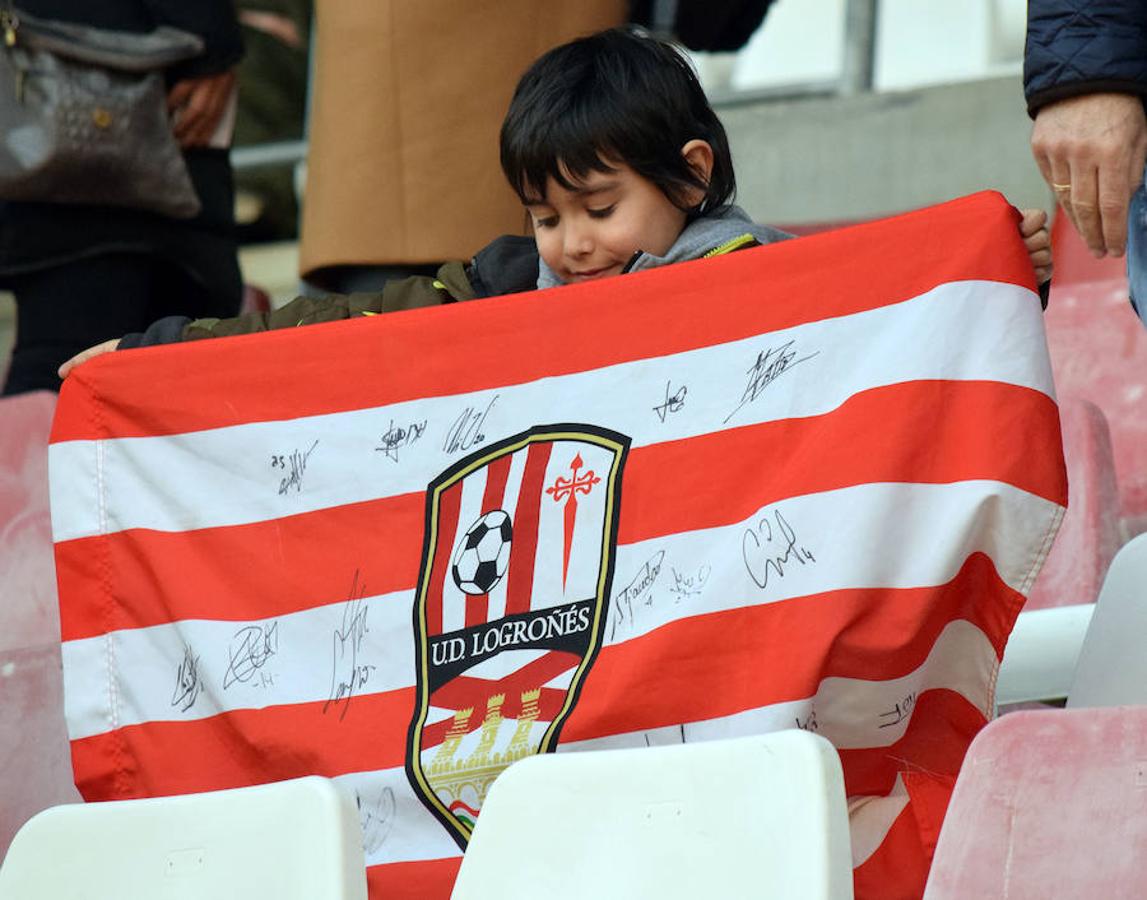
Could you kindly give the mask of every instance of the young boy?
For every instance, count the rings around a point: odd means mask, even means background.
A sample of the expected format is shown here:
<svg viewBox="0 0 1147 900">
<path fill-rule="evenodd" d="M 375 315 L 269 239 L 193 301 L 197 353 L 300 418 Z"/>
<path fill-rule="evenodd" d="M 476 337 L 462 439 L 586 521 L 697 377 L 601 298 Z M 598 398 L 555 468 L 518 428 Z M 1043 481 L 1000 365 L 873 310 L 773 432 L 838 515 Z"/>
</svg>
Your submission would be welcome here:
<svg viewBox="0 0 1147 900">
<path fill-rule="evenodd" d="M 381 293 L 300 297 L 274 312 L 222 320 L 169 317 L 138 333 L 91 348 L 60 367 L 61 378 L 82 361 L 109 350 L 288 327 L 587 281 L 788 239 L 784 232 L 756 224 L 732 201 L 736 181 L 726 135 L 687 60 L 672 45 L 633 31 L 618 28 L 577 40 L 546 53 L 521 77 L 501 132 L 501 162 L 506 177 L 523 202 L 533 226 L 533 239 L 509 236 L 497 239 L 467 263 L 447 262 L 434 278 L 417 277 L 389 283 Z M 1051 254 L 1045 214 L 1040 210 L 1023 211 L 1020 228 L 1041 285 L 1051 277 Z"/>
</svg>

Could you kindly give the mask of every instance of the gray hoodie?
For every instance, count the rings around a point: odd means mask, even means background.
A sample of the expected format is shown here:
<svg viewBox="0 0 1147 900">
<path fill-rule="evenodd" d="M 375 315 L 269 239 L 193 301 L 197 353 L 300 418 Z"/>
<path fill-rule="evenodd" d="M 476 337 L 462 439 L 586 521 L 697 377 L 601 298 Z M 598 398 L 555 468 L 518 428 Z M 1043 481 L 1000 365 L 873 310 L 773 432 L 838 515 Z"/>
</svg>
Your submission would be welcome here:
<svg viewBox="0 0 1147 900">
<path fill-rule="evenodd" d="M 739 206 L 729 206 L 694 220 L 686 226 L 676 241 L 664 256 L 657 256 L 640 251 L 627 266 L 625 272 L 637 271 L 700 258 L 725 244 L 745 236 L 751 236 L 758 244 L 766 244 L 788 239 L 793 236 L 778 229 L 756 224 Z M 544 261 L 539 259 L 538 289 L 553 287 L 563 283 Z"/>
</svg>

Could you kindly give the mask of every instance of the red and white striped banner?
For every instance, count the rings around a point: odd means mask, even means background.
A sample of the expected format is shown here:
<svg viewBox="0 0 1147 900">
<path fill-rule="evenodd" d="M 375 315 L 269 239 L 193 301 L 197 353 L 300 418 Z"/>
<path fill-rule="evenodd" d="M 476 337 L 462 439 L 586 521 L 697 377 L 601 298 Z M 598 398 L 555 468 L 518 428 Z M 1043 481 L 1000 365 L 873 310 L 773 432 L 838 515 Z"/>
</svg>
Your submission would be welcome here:
<svg viewBox="0 0 1147 900">
<path fill-rule="evenodd" d="M 701 740 L 793 727 L 817 730 L 840 749 L 851 811 L 858 897 L 919 896 L 951 784 L 971 738 L 992 714 L 995 678 L 1008 634 L 1061 520 L 1067 487 L 1041 314 L 1014 210 L 987 192 L 878 223 L 586 285 L 300 329 L 106 355 L 80 368 L 64 384 L 50 448 L 52 507 L 61 607 L 66 710 L 77 782 L 86 799 L 113 799 L 219 789 L 316 773 L 336 778 L 358 796 L 373 897 L 446 898 L 489 783 L 525 753 Z"/>
</svg>

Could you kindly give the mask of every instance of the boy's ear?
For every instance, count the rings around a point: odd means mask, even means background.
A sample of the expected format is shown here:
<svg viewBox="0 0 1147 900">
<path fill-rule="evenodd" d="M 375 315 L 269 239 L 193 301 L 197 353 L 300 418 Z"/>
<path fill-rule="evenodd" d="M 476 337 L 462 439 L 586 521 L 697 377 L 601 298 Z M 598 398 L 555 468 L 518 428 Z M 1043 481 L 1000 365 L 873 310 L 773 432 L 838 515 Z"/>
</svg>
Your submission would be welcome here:
<svg viewBox="0 0 1147 900">
<path fill-rule="evenodd" d="M 683 146 L 681 152 L 687 163 L 701 178 L 705 183 L 709 183 L 712 173 L 714 161 L 714 153 L 710 144 L 704 140 L 692 139 Z M 703 194 L 695 200 L 699 203 L 703 198 Z"/>
</svg>

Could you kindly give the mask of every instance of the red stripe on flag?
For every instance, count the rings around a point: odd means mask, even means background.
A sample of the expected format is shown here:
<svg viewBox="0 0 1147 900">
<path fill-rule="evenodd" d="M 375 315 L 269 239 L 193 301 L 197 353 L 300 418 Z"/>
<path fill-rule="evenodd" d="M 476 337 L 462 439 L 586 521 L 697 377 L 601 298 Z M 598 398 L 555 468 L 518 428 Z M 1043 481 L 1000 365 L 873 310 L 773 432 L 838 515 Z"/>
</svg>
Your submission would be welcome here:
<svg viewBox="0 0 1147 900">
<path fill-rule="evenodd" d="M 809 297 L 817 298 L 816 318 L 841 316 L 898 303 L 951 280 L 984 279 L 1035 288 L 1033 270 L 1021 240 L 999 240 L 1006 224 L 1015 235 L 1015 212 L 998 193 L 982 193 L 891 219 L 714 258 L 554 290 L 259 334 L 106 354 L 77 369 L 64 383 L 51 441 L 166 434 L 374 407 L 423 397 L 486 389 L 708 346 L 809 322 Z M 239 378 L 250 388 L 223 403 L 202 403 L 202 399 Z M 292 359 L 291 390 L 281 390 L 281 360 Z M 961 253 L 931 235 L 961 234 Z M 340 360 L 340 379 L 323 378 L 330 358 Z M 432 353 L 434 347 L 466 346 L 466 354 Z M 624 340 L 602 340 L 602 322 Z M 385 347 L 386 373 L 380 377 L 378 348 Z M 842 266 L 851 273 L 847 291 L 840 288 Z M 664 328 L 665 321 L 689 322 L 689 328 Z"/>
<path fill-rule="evenodd" d="M 369 896 L 374 900 L 425 900 L 432 898 L 448 899 L 451 893 L 463 858 L 459 856 L 450 858 L 370 866 L 366 870 Z"/>
<path fill-rule="evenodd" d="M 531 607 L 534 571 L 536 559 L 540 505 L 543 501 L 543 482 L 553 447 L 551 442 L 530 443 L 514 517 L 513 547 L 507 580 L 506 615 L 528 612 Z"/>
<path fill-rule="evenodd" d="M 1024 598 L 1000 581 L 989 558 L 974 553 L 953 580 L 936 588 L 845 590 L 680 619 L 620 645 L 605 647 L 588 673 L 580 699 L 563 730 L 563 741 L 569 742 L 720 717 L 813 695 L 822 679 L 832 676 L 878 681 L 902 677 L 923 664 L 943 628 L 954 619 L 966 619 L 989 635 L 1007 634 Z M 632 703 L 618 702 L 627 685 L 638 692 Z M 657 662 L 657 679 L 647 675 L 652 660 Z"/>
<path fill-rule="evenodd" d="M 362 572 L 358 585 L 378 594 L 412 588 L 417 579 L 425 512 L 425 494 L 409 494 L 252 524 L 172 533 L 140 529 L 56 544 L 58 592 L 69 601 L 61 605 L 61 628 L 64 641 L 94 636 L 109 630 L 151 626 L 186 618 L 239 621 L 269 618 L 348 599 L 356 570 Z M 115 576 L 111 586 L 117 601 L 110 622 L 90 591 L 91 578 L 105 578 L 104 567 Z M 376 562 L 384 548 L 402 547 L 402 553 L 386 553 L 384 565 Z"/>
<path fill-rule="evenodd" d="M 434 556 L 425 598 L 425 613 L 426 631 L 428 635 L 440 635 L 443 631 L 443 593 L 453 551 L 454 538 L 457 532 L 463 484 L 460 480 L 440 494 L 437 521 L 437 531 Z M 389 552 L 387 558 L 393 558 Z"/>
<path fill-rule="evenodd" d="M 552 651 L 500 679 L 492 680 L 464 675 L 454 679 L 444 685 L 433 694 L 431 705 L 443 708 L 456 710 L 475 705 L 476 698 L 480 698 L 482 705 L 487 697 L 500 693 L 506 694 L 516 706 L 520 694 L 526 690 L 540 689 L 550 681 L 577 665 L 581 660 L 574 654 L 563 651 Z M 513 706 L 508 706 L 502 714 L 508 717 Z M 557 691 L 563 697 L 565 691 Z"/>
<path fill-rule="evenodd" d="M 1062 459 L 1054 454 L 1031 454 L 1027 448 L 1042 441 L 1059 442 L 1059 413 L 1054 401 L 1038 391 L 991 382 L 922 381 L 894 385 L 855 394 L 837 409 L 824 415 L 780 420 L 632 450 L 626 468 L 618 543 L 628 544 L 675 532 L 718 526 L 742 520 L 764 505 L 786 498 L 870 483 L 903 482 L 908 472 L 912 482 L 941 484 L 968 480 L 1005 478 L 1014 486 L 1059 504 L 1067 504 L 1067 482 Z M 987 413 L 1005 409 L 1010 412 L 995 417 L 996 430 L 981 427 Z M 931 434 L 923 455 L 918 434 Z"/>
<path fill-rule="evenodd" d="M 1061 457 L 1027 452 L 1031 446 L 1058 439 L 1058 409 L 1047 396 L 1027 389 L 982 382 L 916 382 L 863 392 L 827 415 L 757 425 L 632 450 L 627 463 L 620 523 L 620 543 L 634 543 L 670 533 L 740 522 L 762 506 L 787 497 L 869 483 L 899 481 L 911 470 L 914 482 L 938 484 L 1009 476 L 1019 488 L 1058 503 L 1066 503 L 1066 479 Z M 265 618 L 344 599 L 356 568 L 377 594 L 413 587 L 423 538 L 424 502 L 420 494 L 411 494 L 258 523 L 172 534 L 141 529 L 56 544 L 60 596 L 72 598 L 60 611 L 64 640 L 100 635 L 107 626 L 103 610 L 82 605 L 92 578 L 102 577 L 103 554 L 96 542 L 105 541 L 109 571 L 116 572 L 115 595 L 131 605 L 131 617 L 121 608 L 115 628 L 144 627 L 182 618 L 245 619 Z M 534 553 L 522 549 L 536 546 L 537 511 L 550 444 L 532 445 L 517 512 L 508 590 L 518 610 L 528 609 Z M 906 457 L 900 447 L 916 447 L 918 430 L 933 432 L 928 454 Z M 993 431 L 980 426 L 986 409 L 1008 409 Z M 363 563 L 377 558 L 380 546 L 388 548 L 386 566 Z M 664 490 L 667 476 L 674 489 Z"/>
<path fill-rule="evenodd" d="M 901 811 L 879 847 L 864 863 L 853 871 L 854 900 L 918 900 L 923 894 L 931 858 L 923 846 L 913 807 L 911 803 Z"/>
</svg>

